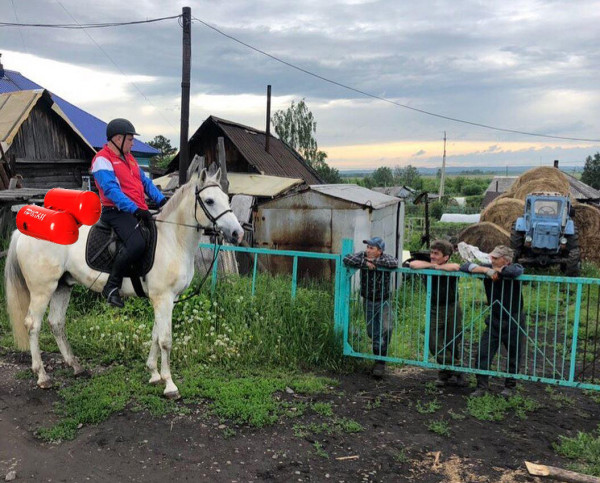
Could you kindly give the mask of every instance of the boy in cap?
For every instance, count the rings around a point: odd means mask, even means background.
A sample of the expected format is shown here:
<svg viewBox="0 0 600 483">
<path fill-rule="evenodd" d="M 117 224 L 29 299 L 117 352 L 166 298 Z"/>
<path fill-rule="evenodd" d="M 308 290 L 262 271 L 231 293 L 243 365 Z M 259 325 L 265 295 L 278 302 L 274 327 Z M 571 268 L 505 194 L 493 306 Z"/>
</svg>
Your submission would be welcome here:
<svg viewBox="0 0 600 483">
<path fill-rule="evenodd" d="M 467 262 L 461 266 L 460 271 L 471 273 L 478 273 L 486 275 L 484 286 L 488 303 L 490 307 L 490 313 L 486 320 L 486 327 L 479 343 L 478 362 L 477 367 L 484 370 L 488 370 L 501 342 L 507 351 L 508 367 L 508 372 L 512 374 L 518 373 L 524 340 L 522 326 L 525 318 L 521 288 L 521 282 L 515 279 L 524 273 L 524 269 L 520 264 L 512 263 L 514 253 L 512 249 L 503 245 L 498 245 L 490 254 L 491 264 L 478 264 Z M 477 388 L 471 395 L 477 397 L 483 395 L 489 390 L 488 381 L 488 376 L 477 374 Z M 501 394 L 506 397 L 510 397 L 514 393 L 515 379 L 505 378 L 505 388 Z"/>
<path fill-rule="evenodd" d="M 431 275 L 431 298 L 430 317 L 429 350 L 439 364 L 459 366 L 461 362 L 461 355 L 460 350 L 462 338 L 462 316 L 457 289 L 458 277 L 437 275 Z M 430 249 L 430 262 L 415 259 L 408 264 L 411 269 L 432 269 L 451 272 L 459 270 L 460 265 L 448 261 L 454 251 L 453 245 L 448 241 L 440 239 L 432 242 Z M 462 387 L 466 385 L 463 373 L 443 369 L 438 372 L 438 377 L 434 384 L 439 387 L 447 386 L 453 384 Z"/>
<path fill-rule="evenodd" d="M 365 251 L 354 253 L 344 257 L 343 262 L 346 266 L 361 269 L 360 274 L 361 295 L 363 299 L 367 326 L 367 332 L 372 341 L 373 355 L 387 356 L 387 347 L 393 330 L 390 318 L 390 305 L 389 301 L 391 272 L 378 270 L 378 268 L 392 269 L 398 267 L 398 259 L 384 253 L 385 243 L 381 237 L 374 237 L 363 241 L 367 246 Z M 385 374 L 385 361 L 376 361 L 372 370 L 372 376 L 379 378 Z"/>
</svg>

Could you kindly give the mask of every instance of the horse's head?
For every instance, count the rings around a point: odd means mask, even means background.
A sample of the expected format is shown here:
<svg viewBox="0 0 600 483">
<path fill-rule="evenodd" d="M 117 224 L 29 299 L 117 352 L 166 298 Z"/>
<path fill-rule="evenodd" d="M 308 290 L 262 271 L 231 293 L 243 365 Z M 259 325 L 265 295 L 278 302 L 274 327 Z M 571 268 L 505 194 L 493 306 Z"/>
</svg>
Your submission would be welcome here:
<svg viewBox="0 0 600 483">
<path fill-rule="evenodd" d="M 192 178 L 191 182 L 196 183 L 195 190 L 195 217 L 200 224 L 206 227 L 212 226 L 220 230 L 224 235 L 227 241 L 236 244 L 240 243 L 243 237 L 243 229 L 230 207 L 228 196 L 222 189 L 220 183 L 221 172 L 220 169 L 211 177 L 205 169 L 196 177 Z"/>
</svg>

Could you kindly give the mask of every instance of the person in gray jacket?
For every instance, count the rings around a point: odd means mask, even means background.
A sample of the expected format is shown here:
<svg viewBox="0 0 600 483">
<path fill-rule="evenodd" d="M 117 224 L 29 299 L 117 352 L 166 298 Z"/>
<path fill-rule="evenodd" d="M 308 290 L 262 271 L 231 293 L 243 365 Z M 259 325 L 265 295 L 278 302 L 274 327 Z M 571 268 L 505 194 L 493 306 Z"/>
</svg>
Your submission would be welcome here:
<svg viewBox="0 0 600 483">
<path fill-rule="evenodd" d="M 381 237 L 373 237 L 372 239 L 363 241 L 367 246 L 365 251 L 354 253 L 344 257 L 343 262 L 346 266 L 361 269 L 360 275 L 361 295 L 363 297 L 368 335 L 372 341 L 373 355 L 386 356 L 388 345 L 393 329 L 390 318 L 390 281 L 392 273 L 388 271 L 378 270 L 380 268 L 397 268 L 399 262 L 396 258 L 384 253 L 385 243 Z M 385 370 L 385 361 L 377 361 L 373 366 L 372 375 L 377 378 L 383 377 Z"/>
<path fill-rule="evenodd" d="M 491 264 L 477 264 L 468 262 L 462 265 L 460 270 L 464 272 L 483 274 L 487 277 L 483 280 L 487 301 L 490 307 L 490 312 L 486 320 L 486 327 L 480 340 L 477 358 L 477 369 L 489 370 L 492 362 L 501 344 L 506 348 L 508 362 L 507 373 L 512 374 L 518 374 L 524 343 L 524 327 L 525 315 L 523 309 L 523 301 L 520 281 L 516 279 L 525 271 L 520 264 L 512 263 L 514 253 L 512 249 L 503 245 L 498 245 L 490 254 Z M 477 374 L 477 389 L 471 394 L 475 397 L 482 396 L 489 390 L 488 375 Z M 514 392 L 516 382 L 515 378 L 505 378 L 505 388 L 501 394 L 506 397 L 510 397 Z"/>
</svg>

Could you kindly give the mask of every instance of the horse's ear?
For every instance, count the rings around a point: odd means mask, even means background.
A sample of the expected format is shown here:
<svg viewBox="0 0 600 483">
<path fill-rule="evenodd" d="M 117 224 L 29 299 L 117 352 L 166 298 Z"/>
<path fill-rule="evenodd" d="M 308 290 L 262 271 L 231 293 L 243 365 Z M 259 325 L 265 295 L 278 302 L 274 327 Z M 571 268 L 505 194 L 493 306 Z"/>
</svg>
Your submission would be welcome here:
<svg viewBox="0 0 600 483">
<path fill-rule="evenodd" d="M 214 175 L 215 181 L 218 183 L 220 183 L 221 175 L 221 169 L 220 166 Z"/>
<path fill-rule="evenodd" d="M 206 181 L 208 174 L 207 175 L 207 171 L 204 167 L 199 175 L 199 178 L 202 185 L 204 185 Z"/>
</svg>

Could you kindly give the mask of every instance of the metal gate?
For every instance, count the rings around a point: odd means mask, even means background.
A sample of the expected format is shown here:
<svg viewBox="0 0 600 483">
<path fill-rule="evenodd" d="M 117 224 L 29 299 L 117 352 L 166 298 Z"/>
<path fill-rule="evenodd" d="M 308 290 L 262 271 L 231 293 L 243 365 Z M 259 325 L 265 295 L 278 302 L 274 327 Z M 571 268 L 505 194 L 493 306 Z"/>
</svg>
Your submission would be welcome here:
<svg viewBox="0 0 600 483">
<path fill-rule="evenodd" d="M 483 276 L 463 273 L 401 268 L 390 271 L 396 282 L 382 300 L 376 301 L 382 313 L 387 304 L 388 320 L 381 320 L 380 331 L 368 326 L 364 301 L 358 290 L 359 271 L 344 267 L 342 280 L 339 285 L 341 327 L 345 355 L 433 368 L 543 382 L 600 391 L 600 279 L 523 275 L 518 278 L 514 290 L 520 290 L 522 303 L 514 307 L 503 306 L 497 300 L 490 306 L 484 290 Z M 381 353 L 381 346 L 387 342 L 387 354 Z M 453 298 L 450 293 L 453 282 L 457 288 Z M 486 330 L 491 324 L 496 330 Z M 374 343 L 373 334 L 379 337 Z"/>
</svg>

